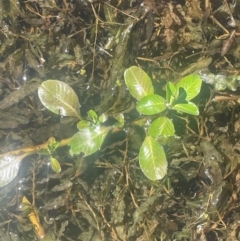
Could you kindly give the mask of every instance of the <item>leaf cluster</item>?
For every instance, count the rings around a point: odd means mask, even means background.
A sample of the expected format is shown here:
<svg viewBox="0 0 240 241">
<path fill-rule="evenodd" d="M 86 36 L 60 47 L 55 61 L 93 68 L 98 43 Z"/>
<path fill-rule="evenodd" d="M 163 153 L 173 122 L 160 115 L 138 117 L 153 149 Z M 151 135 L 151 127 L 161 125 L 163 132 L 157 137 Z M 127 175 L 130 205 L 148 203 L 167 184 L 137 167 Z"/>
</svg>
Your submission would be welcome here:
<svg viewBox="0 0 240 241">
<path fill-rule="evenodd" d="M 125 70 L 124 77 L 125 81 L 130 93 L 138 101 L 136 108 L 139 113 L 150 117 L 154 115 L 158 115 L 147 128 L 146 135 L 139 152 L 139 161 L 141 169 L 147 178 L 151 180 L 158 180 L 163 178 L 167 172 L 167 160 L 163 145 L 173 138 L 178 138 L 175 134 L 175 129 L 172 120 L 167 117 L 167 112 L 173 110 L 179 113 L 185 113 L 193 115 L 199 115 L 198 107 L 191 101 L 200 92 L 202 81 L 198 75 L 190 75 L 182 79 L 175 86 L 172 82 L 168 82 L 166 86 L 166 94 L 165 98 L 159 95 L 154 93 L 154 89 L 151 78 L 139 67 L 133 66 Z M 38 90 L 39 97 L 43 105 L 52 112 L 65 116 L 73 116 L 80 119 L 77 125 L 79 130 L 70 139 L 68 143 L 71 155 L 77 155 L 82 153 L 85 156 L 91 155 L 100 149 L 102 144 L 109 132 L 115 128 L 122 128 L 124 125 L 124 116 L 121 114 L 115 117 L 118 122 L 112 126 L 107 126 L 101 125 L 109 118 L 104 114 L 98 116 L 96 112 L 92 110 L 88 111 L 88 116 L 87 120 L 83 120 L 80 113 L 80 104 L 77 96 L 73 89 L 67 84 L 61 81 L 55 80 L 47 80 L 41 84 Z M 58 147 L 53 140 L 49 145 L 48 151 L 53 169 L 58 173 L 61 169 L 59 163 L 51 154 Z"/>
<path fill-rule="evenodd" d="M 144 174 L 151 180 L 158 180 L 163 178 L 167 172 L 167 160 L 163 145 L 167 141 L 172 138 L 176 138 L 174 125 L 171 119 L 166 116 L 167 110 L 174 110 L 180 113 L 185 113 L 198 116 L 199 112 L 198 108 L 191 100 L 199 94 L 202 82 L 199 76 L 194 74 L 187 76 L 180 80 L 175 86 L 172 82 L 168 82 L 166 86 L 166 94 L 165 98 L 157 94 L 155 94 L 152 82 L 149 76 L 140 68 L 136 66 L 132 66 L 126 70 L 124 74 L 125 82 L 132 96 L 138 100 L 136 108 L 139 113 L 146 116 L 159 115 L 147 128 L 146 137 L 140 149 L 139 156 L 139 160 L 140 166 Z"/>
<path fill-rule="evenodd" d="M 69 85 L 64 82 L 56 80 L 47 80 L 39 87 L 38 91 L 38 95 L 42 103 L 46 108 L 55 113 L 64 116 L 73 116 L 79 118 L 80 120 L 77 125 L 79 131 L 73 135 L 68 144 L 70 147 L 70 153 L 71 155 L 83 153 L 86 156 L 90 155 L 94 153 L 99 150 L 106 136 L 113 127 L 105 127 L 100 124 L 104 122 L 108 119 L 104 114 L 98 117 L 97 113 L 92 110 L 88 111 L 88 120 L 82 120 L 80 113 L 80 104 L 77 96 L 73 89 Z"/>
</svg>

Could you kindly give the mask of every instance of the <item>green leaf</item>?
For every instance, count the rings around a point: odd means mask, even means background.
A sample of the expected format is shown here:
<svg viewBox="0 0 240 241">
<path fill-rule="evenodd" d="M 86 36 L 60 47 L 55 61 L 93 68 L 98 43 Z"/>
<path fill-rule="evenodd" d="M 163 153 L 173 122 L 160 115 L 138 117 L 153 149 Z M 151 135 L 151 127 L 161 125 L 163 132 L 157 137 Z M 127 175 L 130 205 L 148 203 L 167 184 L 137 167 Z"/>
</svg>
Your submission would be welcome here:
<svg viewBox="0 0 240 241">
<path fill-rule="evenodd" d="M 31 204 L 28 199 L 24 196 L 23 195 L 22 201 L 19 205 L 18 207 L 19 211 L 24 212 L 31 212 L 32 208 Z"/>
<path fill-rule="evenodd" d="M 108 120 L 108 115 L 105 113 L 104 113 L 100 115 L 99 118 L 100 123 L 103 123 Z"/>
<path fill-rule="evenodd" d="M 195 116 L 199 115 L 199 111 L 197 106 L 194 103 L 190 102 L 186 103 L 188 104 L 177 104 L 173 106 L 173 109 L 177 110 L 179 112 L 188 113 L 186 114 L 197 115 Z"/>
<path fill-rule="evenodd" d="M 191 74 L 191 75 L 185 77 L 178 82 L 175 86 L 178 90 L 181 87 L 185 89 L 187 94 L 187 96 L 186 100 L 190 100 L 197 96 L 199 93 L 201 88 L 202 80 L 201 80 L 199 75 L 195 74 Z"/>
<path fill-rule="evenodd" d="M 82 129 L 87 128 L 91 126 L 90 122 L 85 120 L 82 120 L 77 123 L 77 127 L 79 130 Z"/>
<path fill-rule="evenodd" d="M 149 136 L 147 136 L 144 141 L 140 149 L 139 157 L 140 167 L 143 172 L 147 178 L 154 181 L 157 180 L 161 179 L 166 175 L 167 171 L 167 165 L 168 165 L 164 149 L 163 148 L 153 137 Z"/>
<path fill-rule="evenodd" d="M 55 158 L 51 156 L 50 159 L 50 164 L 54 172 L 59 173 L 61 172 L 61 166 L 58 160 Z"/>
<path fill-rule="evenodd" d="M 139 101 L 136 107 L 137 111 L 142 114 L 147 115 L 153 115 L 161 112 L 165 110 L 166 108 L 166 102 L 164 98 L 158 95 L 154 94 L 143 97 L 140 101 Z"/>
<path fill-rule="evenodd" d="M 151 79 L 150 78 L 147 74 L 146 72 L 145 72 L 140 68 L 136 66 L 133 66 L 125 70 L 124 75 L 125 82 L 132 96 L 138 100 L 139 100 L 146 96 L 154 93 L 154 90 Z"/>
<path fill-rule="evenodd" d="M 60 143 L 56 141 L 57 140 L 53 137 L 50 137 L 48 140 L 48 148 L 49 154 L 53 153 L 58 147 Z"/>
<path fill-rule="evenodd" d="M 89 110 L 87 113 L 89 118 L 91 119 L 94 124 L 96 124 L 98 121 L 98 117 L 97 113 L 93 110 Z"/>
<path fill-rule="evenodd" d="M 116 127 L 120 127 L 120 128 L 124 126 L 124 115 L 122 114 L 118 114 L 113 116 L 117 121 L 118 122 L 113 125 Z"/>
<path fill-rule="evenodd" d="M 90 155 L 99 150 L 105 138 L 108 133 L 112 128 L 113 127 L 94 126 L 90 126 L 92 127 L 82 129 L 77 132 L 70 140 L 68 145 L 70 146 L 70 153 L 71 155 L 83 153 L 86 156 Z"/>
<path fill-rule="evenodd" d="M 2 187 L 8 184 L 9 183 L 17 176 L 21 161 L 24 157 L 25 153 L 21 156 L 6 155 L 2 154 L 1 156 L 0 154 L 0 187 Z"/>
<path fill-rule="evenodd" d="M 165 117 L 159 117 L 151 123 L 148 129 L 148 134 L 152 136 L 154 138 L 161 135 L 162 136 L 173 136 L 175 132 L 175 130 L 174 126 L 172 122 L 169 118 Z"/>
<path fill-rule="evenodd" d="M 180 87 L 178 91 L 178 94 L 175 100 L 173 101 L 174 105 L 177 104 L 182 103 L 180 104 L 185 104 L 189 102 L 186 100 L 187 96 L 186 90 L 184 88 Z"/>
<path fill-rule="evenodd" d="M 77 96 L 73 89 L 67 84 L 61 81 L 55 80 L 47 80 L 42 83 L 38 89 L 38 95 L 40 100 L 45 107 L 49 110 L 56 114 L 58 114 L 64 116 L 72 116 L 77 117 L 81 119 L 79 108 L 80 104 Z"/>
<path fill-rule="evenodd" d="M 50 153 L 48 148 L 43 148 L 39 150 L 36 152 L 40 155 L 48 155 L 52 154 Z"/>
<path fill-rule="evenodd" d="M 168 82 L 166 86 L 166 99 L 169 104 L 172 104 L 173 101 L 176 96 L 177 92 L 177 91 L 173 83 L 172 82 Z"/>
</svg>

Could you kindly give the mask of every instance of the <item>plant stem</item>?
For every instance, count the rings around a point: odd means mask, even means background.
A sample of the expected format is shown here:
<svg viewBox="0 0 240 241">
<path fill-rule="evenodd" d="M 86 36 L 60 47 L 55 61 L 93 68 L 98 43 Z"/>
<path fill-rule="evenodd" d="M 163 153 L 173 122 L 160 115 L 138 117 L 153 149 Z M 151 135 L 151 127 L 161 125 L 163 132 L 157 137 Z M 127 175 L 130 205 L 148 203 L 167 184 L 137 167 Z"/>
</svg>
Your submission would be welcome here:
<svg viewBox="0 0 240 241">
<path fill-rule="evenodd" d="M 38 152 L 38 151 L 43 149 L 47 149 L 49 144 L 49 141 L 46 142 L 42 144 L 31 147 L 24 148 L 12 151 L 6 153 L 0 154 L 0 159 L 3 156 L 8 156 L 6 155 L 13 156 L 22 156 L 23 158 L 27 156 L 31 155 Z M 60 141 L 59 146 L 60 147 L 67 146 L 71 138 L 67 138 Z"/>
</svg>

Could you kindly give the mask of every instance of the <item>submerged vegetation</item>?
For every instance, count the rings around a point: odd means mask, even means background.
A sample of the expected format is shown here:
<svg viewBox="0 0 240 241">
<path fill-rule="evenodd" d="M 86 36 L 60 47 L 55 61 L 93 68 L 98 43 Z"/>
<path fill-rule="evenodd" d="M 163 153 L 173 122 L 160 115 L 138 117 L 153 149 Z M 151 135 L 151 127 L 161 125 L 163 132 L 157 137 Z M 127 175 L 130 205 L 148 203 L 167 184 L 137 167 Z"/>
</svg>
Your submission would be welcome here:
<svg viewBox="0 0 240 241">
<path fill-rule="evenodd" d="M 240 1 L 195 0 L 171 1 L 137 0 L 89 1 L 62 0 L 0 0 L 0 170 L 0 241 L 31 240 L 61 241 L 80 240 L 87 241 L 108 240 L 127 241 L 154 240 L 165 241 L 169 240 L 188 241 L 239 240 L 239 162 L 239 52 L 240 21 L 239 14 Z"/>
</svg>

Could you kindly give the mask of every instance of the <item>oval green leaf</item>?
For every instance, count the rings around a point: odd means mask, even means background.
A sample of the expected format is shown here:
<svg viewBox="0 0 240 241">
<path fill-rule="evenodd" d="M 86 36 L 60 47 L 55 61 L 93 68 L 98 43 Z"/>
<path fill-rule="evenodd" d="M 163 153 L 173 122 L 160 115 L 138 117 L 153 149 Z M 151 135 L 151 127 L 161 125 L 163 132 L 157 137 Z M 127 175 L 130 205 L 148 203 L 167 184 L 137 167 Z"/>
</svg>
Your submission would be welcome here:
<svg viewBox="0 0 240 241">
<path fill-rule="evenodd" d="M 77 127 L 79 130 L 82 129 L 87 128 L 91 126 L 91 123 L 90 122 L 85 120 L 82 120 L 77 123 Z"/>
<path fill-rule="evenodd" d="M 104 113 L 100 115 L 99 118 L 100 123 L 103 123 L 108 120 L 108 115 L 105 113 Z"/>
<path fill-rule="evenodd" d="M 17 176 L 21 161 L 26 155 L 19 156 L 5 155 L 4 154 L 0 156 L 0 187 L 2 187 L 6 185 L 12 181 Z"/>
<path fill-rule="evenodd" d="M 95 125 L 98 121 L 98 117 L 97 113 L 93 110 L 90 110 L 87 112 L 88 116 Z"/>
<path fill-rule="evenodd" d="M 202 81 L 199 75 L 195 74 L 190 74 L 192 75 L 189 75 L 180 80 L 175 86 L 178 90 L 181 87 L 185 89 L 187 94 L 186 100 L 190 100 L 197 96 L 199 93 L 201 89 Z"/>
<path fill-rule="evenodd" d="M 61 166 L 58 160 L 55 158 L 51 156 L 50 159 L 50 164 L 52 168 L 52 170 L 56 173 L 60 173 L 61 171 Z"/>
<path fill-rule="evenodd" d="M 105 138 L 108 133 L 112 128 L 113 127 L 94 126 L 90 126 L 92 127 L 82 129 L 77 132 L 70 140 L 68 144 L 70 147 L 70 153 L 71 155 L 83 153 L 86 156 L 90 155 L 99 150 Z"/>
<path fill-rule="evenodd" d="M 133 66 L 125 70 L 124 75 L 125 82 L 132 96 L 138 100 L 139 100 L 146 96 L 154 93 L 154 90 L 151 79 L 150 78 L 147 74 L 146 72 L 145 72 L 140 68 L 136 66 Z"/>
<path fill-rule="evenodd" d="M 146 96 L 140 100 L 136 107 L 137 111 L 142 114 L 147 115 L 153 115 L 161 112 L 165 110 L 166 108 L 166 102 L 164 98 L 158 95 L 154 94 Z"/>
<path fill-rule="evenodd" d="M 55 80 L 47 80 L 42 83 L 38 89 L 38 94 L 39 98 L 44 106 L 49 110 L 56 114 L 58 114 L 64 116 L 72 116 L 77 117 L 81 119 L 79 108 L 80 104 L 77 96 L 73 89 L 67 84 L 61 81 Z"/>
<path fill-rule="evenodd" d="M 186 103 L 188 104 L 177 104 L 173 106 L 173 109 L 177 110 L 179 112 L 185 113 L 197 116 L 198 114 L 199 116 L 199 111 L 197 106 L 193 103 L 191 102 Z"/>
<path fill-rule="evenodd" d="M 167 167 L 168 165 L 164 149 L 163 148 L 153 137 L 149 136 L 147 136 L 144 141 L 140 149 L 139 158 L 140 167 L 144 174 L 148 179 L 153 180 L 153 181 L 162 179 L 166 174 L 167 172 Z"/>
<path fill-rule="evenodd" d="M 175 130 L 174 126 L 172 122 L 169 118 L 165 117 L 159 117 L 151 123 L 148 129 L 148 134 L 155 138 L 158 136 L 174 136 Z"/>
</svg>

